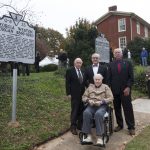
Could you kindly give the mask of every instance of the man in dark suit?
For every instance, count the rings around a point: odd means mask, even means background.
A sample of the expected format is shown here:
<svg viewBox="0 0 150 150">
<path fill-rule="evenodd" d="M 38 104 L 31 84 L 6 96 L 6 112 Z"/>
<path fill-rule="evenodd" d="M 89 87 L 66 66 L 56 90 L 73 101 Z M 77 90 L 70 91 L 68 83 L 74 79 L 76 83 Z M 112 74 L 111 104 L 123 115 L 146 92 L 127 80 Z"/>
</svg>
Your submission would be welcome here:
<svg viewBox="0 0 150 150">
<path fill-rule="evenodd" d="M 116 118 L 116 119 L 118 126 L 113 130 L 116 132 L 121 131 L 119 130 L 123 129 L 123 120 L 121 106 L 122 105 L 126 122 L 129 132 L 130 135 L 134 135 L 135 133 L 135 122 L 134 118 L 133 109 L 131 101 L 131 87 L 134 81 L 133 69 L 132 66 L 131 62 L 127 61 L 128 60 L 123 60 L 122 56 L 123 58 L 122 50 L 118 48 L 114 50 L 114 61 L 110 63 L 110 65 L 108 69 L 108 73 L 109 77 L 108 76 L 110 86 L 114 97 L 114 102 L 113 100 L 115 112 Z"/>
<path fill-rule="evenodd" d="M 94 55 L 93 53 L 91 59 L 92 61 L 92 65 L 88 66 L 85 70 L 85 82 L 87 87 L 90 83 L 94 84 L 94 80 L 93 78 L 95 74 L 101 74 L 103 77 L 103 83 L 107 84 L 107 68 L 99 63 L 100 61 L 100 55 L 98 53 L 94 53 Z"/>
<path fill-rule="evenodd" d="M 81 69 L 82 63 L 83 63 L 81 59 L 80 58 L 76 58 L 74 61 L 74 67 L 72 67 L 66 71 L 66 93 L 71 100 L 71 125 L 70 129 L 72 133 L 72 134 L 77 135 L 77 122 L 80 121 L 79 119 L 82 114 L 83 109 L 82 96 L 84 92 L 85 89 L 83 81 L 84 75 Z"/>
</svg>

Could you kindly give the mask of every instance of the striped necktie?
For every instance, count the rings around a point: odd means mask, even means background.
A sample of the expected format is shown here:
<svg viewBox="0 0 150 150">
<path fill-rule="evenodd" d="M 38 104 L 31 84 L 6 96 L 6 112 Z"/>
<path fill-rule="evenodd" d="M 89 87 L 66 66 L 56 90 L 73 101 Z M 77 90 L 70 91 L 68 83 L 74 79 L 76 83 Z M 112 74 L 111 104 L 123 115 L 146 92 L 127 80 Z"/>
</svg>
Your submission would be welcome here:
<svg viewBox="0 0 150 150">
<path fill-rule="evenodd" d="M 80 69 L 78 69 L 78 78 L 81 85 L 83 81 L 83 77 L 82 77 Z"/>
</svg>

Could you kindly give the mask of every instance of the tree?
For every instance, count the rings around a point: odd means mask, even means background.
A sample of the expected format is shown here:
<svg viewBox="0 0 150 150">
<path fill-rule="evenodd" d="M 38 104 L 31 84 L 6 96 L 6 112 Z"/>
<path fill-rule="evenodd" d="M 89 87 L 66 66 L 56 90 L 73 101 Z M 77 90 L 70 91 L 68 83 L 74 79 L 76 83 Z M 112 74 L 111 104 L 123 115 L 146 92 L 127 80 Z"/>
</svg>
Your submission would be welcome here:
<svg viewBox="0 0 150 150">
<path fill-rule="evenodd" d="M 97 37 L 98 33 L 97 29 L 96 28 L 93 24 L 91 24 L 85 19 L 80 19 L 80 18 L 75 22 L 77 23 L 69 28 L 71 29 L 67 29 L 67 37 L 65 43 L 65 50 L 67 51 L 70 62 L 70 65 L 73 65 L 73 62 L 76 57 L 79 57 L 83 60 L 84 64 L 82 65 L 88 65 L 90 62 L 91 58 L 91 54 L 95 52 L 95 38 Z"/>
<path fill-rule="evenodd" d="M 7 14 L 8 12 L 12 12 L 18 14 L 22 16 L 22 20 L 26 20 L 27 21 L 31 24 L 35 23 L 36 22 L 38 21 L 35 19 L 37 15 L 35 15 L 34 11 L 31 10 L 30 5 L 31 0 L 17 1 L 19 0 L 5 0 L 5 2 L 4 3 L 0 2 L 0 9 L 3 13 Z"/>
<path fill-rule="evenodd" d="M 141 51 L 144 46 L 148 51 L 149 53 L 150 51 L 150 39 L 144 39 L 139 37 L 135 37 L 137 38 L 133 38 L 135 39 L 133 40 L 132 41 L 128 43 L 127 48 L 130 49 L 132 58 L 133 58 L 134 62 L 138 64 L 141 63 L 140 56 Z"/>
<path fill-rule="evenodd" d="M 40 56 L 43 57 L 47 55 L 49 55 L 53 54 L 53 55 L 57 54 L 60 49 L 63 48 L 63 43 L 64 39 L 63 35 L 59 33 L 59 32 L 49 28 L 47 29 L 46 29 L 43 27 L 39 27 L 38 25 L 34 25 L 36 21 L 35 19 L 37 15 L 38 17 L 37 13 L 36 16 L 30 7 L 29 6 L 31 0 L 18 1 L 19 0 L 5 0 L 5 3 L 0 2 L 0 12 L 3 8 L 4 9 L 3 12 L 6 13 L 10 12 L 10 11 L 23 16 L 21 20 L 25 20 L 26 21 L 35 28 L 36 32 L 36 45 L 37 51 L 41 52 L 40 53 Z M 22 7 L 19 6 L 21 5 Z M 18 6 L 20 7 L 17 7 Z"/>
<path fill-rule="evenodd" d="M 35 26 L 36 32 L 36 38 L 38 42 L 36 43 L 36 47 L 38 48 L 37 50 L 44 55 L 52 55 L 53 52 L 53 55 L 58 54 L 59 50 L 65 48 L 63 47 L 64 39 L 63 35 L 59 33 L 59 32 L 49 28 L 47 29 L 46 29 L 43 27 L 38 27 L 38 25 Z M 42 44 L 43 46 L 41 47 L 40 45 Z"/>
</svg>

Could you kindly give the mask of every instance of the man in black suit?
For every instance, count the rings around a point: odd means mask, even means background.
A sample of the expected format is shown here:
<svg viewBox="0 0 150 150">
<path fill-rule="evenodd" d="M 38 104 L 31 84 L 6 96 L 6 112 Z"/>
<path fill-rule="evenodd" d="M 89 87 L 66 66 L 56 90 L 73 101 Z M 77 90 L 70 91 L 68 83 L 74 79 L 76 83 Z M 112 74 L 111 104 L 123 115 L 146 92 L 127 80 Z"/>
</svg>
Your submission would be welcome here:
<svg viewBox="0 0 150 150">
<path fill-rule="evenodd" d="M 82 63 L 83 63 L 81 59 L 80 58 L 76 58 L 74 61 L 74 67 L 72 67 L 66 71 L 66 93 L 71 100 L 71 125 L 70 129 L 72 133 L 72 134 L 77 135 L 77 122 L 80 121 L 79 119 L 82 114 L 83 109 L 82 96 L 84 92 L 85 89 L 83 81 L 84 75 L 81 69 Z"/>
<path fill-rule="evenodd" d="M 94 55 L 93 53 L 91 59 L 92 61 L 92 65 L 88 66 L 85 70 L 85 82 L 87 87 L 90 83 L 94 84 L 94 80 L 93 78 L 95 74 L 101 74 L 103 77 L 103 83 L 107 84 L 107 68 L 99 63 L 100 61 L 100 55 L 98 53 L 94 53 Z"/>
<path fill-rule="evenodd" d="M 129 133 L 130 135 L 134 135 L 135 133 L 135 122 L 134 118 L 133 109 L 131 101 L 131 87 L 134 81 L 133 69 L 132 66 L 131 62 L 127 61 L 128 60 L 123 60 L 122 56 L 123 58 L 122 50 L 118 48 L 114 50 L 114 61 L 110 63 L 110 65 L 108 69 L 108 73 L 109 77 L 108 76 L 110 86 L 114 97 L 114 102 L 113 100 L 115 112 L 116 118 L 116 119 L 118 126 L 113 130 L 116 132 L 121 131 L 119 130 L 123 129 L 123 120 L 121 106 L 122 105 L 127 126 L 128 126 Z"/>
</svg>

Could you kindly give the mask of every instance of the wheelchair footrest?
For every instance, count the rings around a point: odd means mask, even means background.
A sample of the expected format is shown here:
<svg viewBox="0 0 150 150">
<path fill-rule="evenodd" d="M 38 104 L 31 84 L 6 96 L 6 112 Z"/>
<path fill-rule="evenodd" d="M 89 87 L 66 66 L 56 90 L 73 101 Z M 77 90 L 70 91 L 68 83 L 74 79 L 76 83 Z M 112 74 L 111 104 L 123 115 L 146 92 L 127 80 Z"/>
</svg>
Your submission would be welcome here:
<svg viewBox="0 0 150 150">
<path fill-rule="evenodd" d="M 92 142 L 85 142 L 81 141 L 81 144 L 84 145 L 92 145 L 94 143 Z"/>
<path fill-rule="evenodd" d="M 105 147 L 105 144 L 101 145 L 102 144 L 93 144 L 93 146 L 104 147 Z"/>
</svg>

